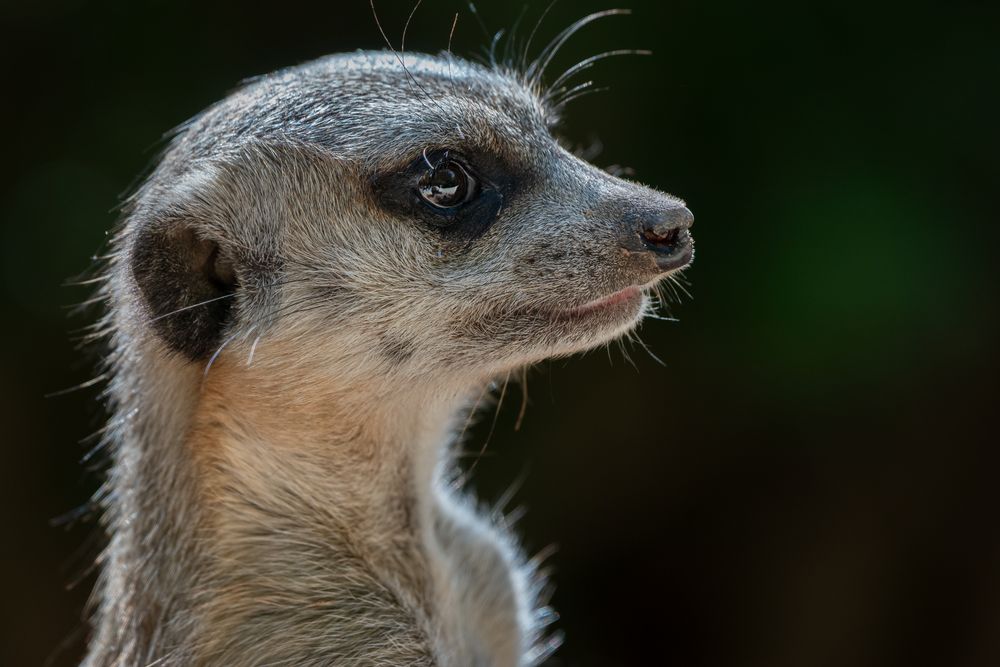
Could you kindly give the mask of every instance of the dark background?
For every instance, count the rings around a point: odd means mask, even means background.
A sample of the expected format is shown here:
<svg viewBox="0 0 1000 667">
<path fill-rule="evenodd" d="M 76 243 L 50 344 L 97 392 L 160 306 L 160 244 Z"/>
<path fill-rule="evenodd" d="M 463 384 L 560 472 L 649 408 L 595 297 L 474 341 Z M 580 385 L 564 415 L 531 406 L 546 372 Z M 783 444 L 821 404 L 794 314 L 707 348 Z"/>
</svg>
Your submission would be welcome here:
<svg viewBox="0 0 1000 667">
<path fill-rule="evenodd" d="M 651 47 L 655 56 L 605 62 L 592 73 L 613 90 L 572 104 L 564 135 L 583 144 L 599 136 L 605 148 L 595 163 L 631 165 L 637 178 L 685 198 L 697 217 L 698 262 L 687 273 L 693 296 L 671 309 L 680 322 L 648 321 L 641 336 L 665 367 L 637 346 L 594 354 L 541 366 L 528 376 L 530 404 L 522 429 L 513 432 L 521 393 L 512 388 L 474 482 L 484 498 L 496 499 L 515 478 L 524 477 L 516 502 L 528 510 L 519 527 L 529 550 L 558 545 L 550 560 L 565 643 L 553 665 L 789 666 L 1000 665 L 1000 460 L 995 432 L 998 364 L 996 290 L 1000 13 L 997 2 L 843 2 L 838 4 L 629 0 L 634 17 L 610 19 L 585 29 L 565 48 L 555 71 L 600 50 Z M 81 612 L 93 579 L 65 590 L 88 563 L 91 525 L 55 529 L 49 521 L 83 503 L 99 481 L 79 461 L 88 447 L 77 442 L 102 423 L 94 389 L 44 398 L 90 377 L 95 359 L 74 349 L 71 330 L 91 322 L 94 313 L 68 318 L 66 306 L 87 299 L 87 291 L 60 284 L 86 268 L 115 220 L 115 203 L 153 156 L 161 134 L 222 96 L 242 78 L 332 52 L 382 46 L 365 0 L 316 3 L 64 2 L 3 4 L 0 192 L 1 512 L 0 665 L 72 664 L 82 646 Z M 469 12 L 453 0 L 425 0 L 408 32 L 410 49 L 443 50 L 454 11 L 461 9 L 454 50 L 472 55 L 487 41 Z M 611 1 L 564 1 L 553 9 L 539 33 L 539 46 L 574 19 Z M 479 11 L 492 31 L 513 24 L 521 5 L 482 0 Z M 410 3 L 378 2 L 386 28 L 397 42 Z M 487 440 L 491 419 L 486 414 L 468 442 L 473 451 Z M 532 25 L 545 6 L 529 5 L 524 24 Z"/>
</svg>

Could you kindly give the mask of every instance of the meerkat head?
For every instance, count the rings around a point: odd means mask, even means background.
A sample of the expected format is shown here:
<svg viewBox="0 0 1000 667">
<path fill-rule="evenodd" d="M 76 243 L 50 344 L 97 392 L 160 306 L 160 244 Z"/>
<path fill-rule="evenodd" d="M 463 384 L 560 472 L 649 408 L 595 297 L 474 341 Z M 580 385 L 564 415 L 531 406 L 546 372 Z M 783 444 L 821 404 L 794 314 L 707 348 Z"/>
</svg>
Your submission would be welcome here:
<svg viewBox="0 0 1000 667">
<path fill-rule="evenodd" d="M 558 110 L 536 83 L 517 72 L 478 65 L 448 56 L 406 56 L 405 69 L 392 53 L 360 53 L 330 57 L 257 79 L 196 118 L 180 131 L 157 169 L 132 200 L 124 247 L 147 328 L 172 351 L 203 364 L 221 349 L 252 355 L 258 343 L 279 342 L 314 367 L 333 357 L 367 373 L 471 371 L 488 374 L 598 346 L 631 330 L 649 309 L 651 289 L 667 275 L 683 268 L 692 260 L 691 214 L 680 199 L 608 174 L 571 154 L 552 134 Z"/>
</svg>

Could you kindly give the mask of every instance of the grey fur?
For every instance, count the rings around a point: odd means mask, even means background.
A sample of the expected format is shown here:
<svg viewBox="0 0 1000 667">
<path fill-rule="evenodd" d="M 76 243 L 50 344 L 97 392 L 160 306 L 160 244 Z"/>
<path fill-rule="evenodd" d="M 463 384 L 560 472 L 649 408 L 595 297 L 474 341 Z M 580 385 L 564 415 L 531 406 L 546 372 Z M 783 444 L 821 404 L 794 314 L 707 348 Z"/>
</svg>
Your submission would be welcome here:
<svg viewBox="0 0 1000 667">
<path fill-rule="evenodd" d="M 691 257 L 682 201 L 610 175 L 570 155 L 550 134 L 556 112 L 535 78 L 446 56 L 406 56 L 407 75 L 392 53 L 360 53 L 333 56 L 254 80 L 181 128 L 153 173 L 128 202 L 106 282 L 113 418 L 106 437 L 114 462 L 101 497 L 110 542 L 103 555 L 87 667 L 147 665 L 514 665 L 538 663 L 556 644 L 543 633 L 551 615 L 544 605 L 544 584 L 502 523 L 485 515 L 450 482 L 454 436 L 491 381 L 542 359 L 586 350 L 628 333 L 650 308 L 649 291 Z M 478 209 L 453 224 L 413 202 L 412 173 L 430 150 L 459 155 L 490 175 Z M 654 228 L 659 239 L 680 224 L 680 249 L 666 265 L 663 253 L 642 239 Z M 637 285 L 612 304 L 593 302 Z"/>
</svg>

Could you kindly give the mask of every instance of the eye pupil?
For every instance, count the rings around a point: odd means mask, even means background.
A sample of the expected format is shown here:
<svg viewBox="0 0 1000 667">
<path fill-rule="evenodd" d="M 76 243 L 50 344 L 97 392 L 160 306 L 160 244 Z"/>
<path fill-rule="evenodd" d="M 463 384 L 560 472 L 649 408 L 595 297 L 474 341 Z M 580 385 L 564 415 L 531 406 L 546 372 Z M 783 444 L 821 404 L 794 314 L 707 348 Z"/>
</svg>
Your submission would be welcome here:
<svg viewBox="0 0 1000 667">
<path fill-rule="evenodd" d="M 455 161 L 448 161 L 435 167 L 427 172 L 420 181 L 419 188 L 420 195 L 429 203 L 440 208 L 450 208 L 455 207 L 467 201 L 472 191 L 471 178 L 465 169 Z"/>
<path fill-rule="evenodd" d="M 431 180 L 433 185 L 446 188 L 456 186 L 459 178 L 454 170 L 446 167 L 435 170 Z"/>
</svg>

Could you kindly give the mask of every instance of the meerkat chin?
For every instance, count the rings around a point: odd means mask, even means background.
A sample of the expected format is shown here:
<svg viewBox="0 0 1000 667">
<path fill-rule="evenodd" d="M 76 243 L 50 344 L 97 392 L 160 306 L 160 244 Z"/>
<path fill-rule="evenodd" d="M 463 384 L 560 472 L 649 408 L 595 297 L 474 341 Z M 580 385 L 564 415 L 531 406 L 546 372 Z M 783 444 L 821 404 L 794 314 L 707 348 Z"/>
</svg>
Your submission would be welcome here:
<svg viewBox="0 0 1000 667">
<path fill-rule="evenodd" d="M 507 530 L 454 487 L 454 439 L 491 381 L 539 360 L 593 348 L 628 332 L 649 311 L 651 289 L 692 260 L 691 213 L 678 198 L 608 174 L 569 153 L 552 134 L 563 104 L 531 74 L 451 57 L 407 54 L 360 52 L 326 58 L 256 79 L 178 129 L 158 166 L 127 203 L 107 273 L 111 422 L 106 436 L 113 463 L 102 498 L 109 541 L 95 598 L 94 628 L 85 665 L 515 665 L 537 663 L 558 643 L 546 634 L 545 585 Z"/>
</svg>

